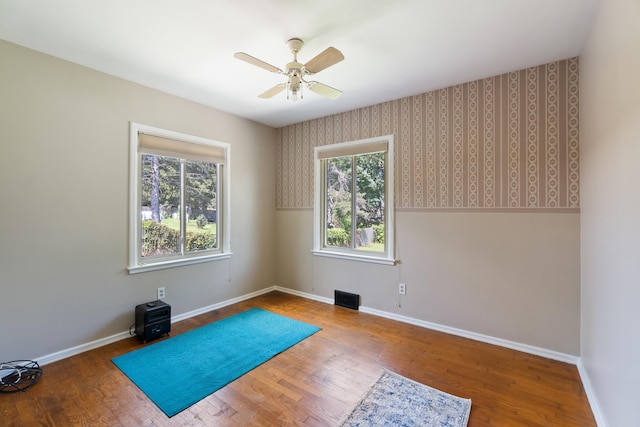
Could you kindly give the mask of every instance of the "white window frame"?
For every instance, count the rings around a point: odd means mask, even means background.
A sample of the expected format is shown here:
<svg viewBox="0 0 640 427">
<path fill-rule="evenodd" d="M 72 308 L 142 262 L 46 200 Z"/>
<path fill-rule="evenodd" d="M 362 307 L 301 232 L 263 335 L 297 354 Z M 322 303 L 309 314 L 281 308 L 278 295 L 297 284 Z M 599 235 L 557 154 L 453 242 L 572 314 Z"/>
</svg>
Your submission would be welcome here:
<svg viewBox="0 0 640 427">
<path fill-rule="evenodd" d="M 314 246 L 312 251 L 313 255 L 389 265 L 396 265 L 395 252 L 395 243 L 394 194 L 394 135 L 387 135 L 378 137 L 315 147 L 314 153 Z M 367 148 L 381 143 L 387 143 L 385 167 L 385 249 L 384 253 L 366 252 L 354 249 L 328 247 L 324 245 L 325 222 L 324 217 L 326 194 L 326 186 L 323 182 L 322 159 L 324 153 L 332 151 L 343 151 L 353 155 L 364 154 L 369 152 Z"/>
<path fill-rule="evenodd" d="M 132 122 L 130 122 L 130 165 L 129 188 L 129 260 L 128 273 L 132 274 L 223 259 L 231 258 L 230 233 L 230 152 L 230 145 L 223 142 Z M 140 148 L 139 134 L 155 136 L 195 144 L 216 147 L 224 153 L 224 163 L 219 172 L 219 179 L 221 183 L 218 189 L 218 201 L 222 209 L 218 209 L 216 236 L 218 240 L 218 250 L 213 252 L 178 255 L 167 258 L 142 258 L 141 253 L 141 199 L 142 185 L 141 180 L 142 158 L 143 152 Z"/>
</svg>

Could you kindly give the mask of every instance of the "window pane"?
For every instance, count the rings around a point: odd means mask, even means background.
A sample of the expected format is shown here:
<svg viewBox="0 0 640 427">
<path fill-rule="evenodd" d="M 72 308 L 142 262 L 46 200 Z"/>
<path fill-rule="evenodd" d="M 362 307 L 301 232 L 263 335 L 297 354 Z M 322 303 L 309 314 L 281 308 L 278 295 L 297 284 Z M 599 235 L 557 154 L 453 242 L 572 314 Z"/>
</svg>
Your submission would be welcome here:
<svg viewBox="0 0 640 427">
<path fill-rule="evenodd" d="M 185 183 L 186 191 L 186 198 L 185 202 L 188 214 L 186 237 L 186 252 L 193 252 L 214 249 L 218 247 L 217 240 L 217 164 L 194 161 L 188 160 L 185 167 L 186 171 Z"/>
<path fill-rule="evenodd" d="M 339 157 L 326 160 L 326 202 L 325 200 L 326 211 L 325 246 L 342 247 L 351 247 L 352 204 L 352 157 Z"/>
<path fill-rule="evenodd" d="M 394 222 L 393 200 L 394 194 L 394 151 L 393 134 L 384 137 L 374 138 L 316 147 L 314 153 L 315 178 L 319 184 L 314 186 L 314 236 L 313 255 L 323 256 L 391 265 L 395 265 Z"/>
<path fill-rule="evenodd" d="M 356 156 L 356 190 L 357 194 L 356 203 L 356 231 L 355 244 L 356 248 L 361 250 L 385 252 L 384 241 L 384 221 L 385 175 L 384 171 L 385 153 L 374 153 Z"/>
<path fill-rule="evenodd" d="M 180 237 L 180 219 L 179 215 L 180 193 L 180 160 L 175 158 L 151 155 L 142 155 L 142 164 L 141 218 L 142 224 L 141 230 L 142 248 L 141 253 L 142 257 L 147 257 L 180 253 L 179 241 Z"/>
</svg>

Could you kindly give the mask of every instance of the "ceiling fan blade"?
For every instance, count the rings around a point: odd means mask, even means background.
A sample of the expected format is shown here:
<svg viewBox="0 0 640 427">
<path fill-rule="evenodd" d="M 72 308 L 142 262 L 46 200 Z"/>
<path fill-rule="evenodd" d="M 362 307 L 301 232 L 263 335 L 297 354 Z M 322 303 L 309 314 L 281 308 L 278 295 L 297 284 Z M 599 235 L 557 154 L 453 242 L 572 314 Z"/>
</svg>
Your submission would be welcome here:
<svg viewBox="0 0 640 427">
<path fill-rule="evenodd" d="M 279 74 L 283 74 L 283 71 L 281 69 L 274 66 L 256 58 L 243 52 L 238 52 L 234 54 L 234 57 L 241 60 L 251 64 L 267 70 L 268 71 L 273 72 Z"/>
<path fill-rule="evenodd" d="M 342 91 L 323 84 L 315 81 L 313 81 L 308 83 L 308 88 L 313 91 L 332 100 L 336 100 L 338 98 L 342 95 Z"/>
<path fill-rule="evenodd" d="M 309 61 L 304 65 L 305 69 L 310 73 L 316 73 L 325 69 L 343 60 L 344 56 L 340 51 L 332 47 L 329 47 L 315 57 Z"/>
<path fill-rule="evenodd" d="M 286 83 L 282 83 L 277 85 L 266 91 L 258 96 L 260 98 L 270 98 L 274 96 L 279 93 L 286 88 L 287 84 Z"/>
</svg>

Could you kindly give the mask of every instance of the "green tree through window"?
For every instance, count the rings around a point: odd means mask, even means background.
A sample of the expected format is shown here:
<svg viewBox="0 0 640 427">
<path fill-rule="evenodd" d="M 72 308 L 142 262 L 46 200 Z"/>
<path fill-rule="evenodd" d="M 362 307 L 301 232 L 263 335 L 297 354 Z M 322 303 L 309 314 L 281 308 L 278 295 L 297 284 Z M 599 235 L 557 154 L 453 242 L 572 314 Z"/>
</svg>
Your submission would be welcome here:
<svg viewBox="0 0 640 427">
<path fill-rule="evenodd" d="M 318 147 L 315 150 L 316 172 L 316 219 L 314 243 L 314 254 L 347 258 L 375 258 L 374 262 L 393 263 L 393 213 L 391 209 L 393 196 L 392 182 L 393 178 L 393 136 L 384 137 Z"/>
<path fill-rule="evenodd" d="M 325 160 L 327 182 L 326 187 L 326 211 L 327 224 L 325 245 L 330 246 L 356 248 L 377 251 L 384 251 L 384 208 L 385 190 L 384 153 L 367 154 L 332 158 Z"/>
<path fill-rule="evenodd" d="M 156 155 L 144 154 L 142 158 L 142 186 L 141 201 L 142 237 L 143 243 L 141 257 L 148 257 L 217 249 L 216 231 L 217 211 L 217 164 Z"/>
</svg>

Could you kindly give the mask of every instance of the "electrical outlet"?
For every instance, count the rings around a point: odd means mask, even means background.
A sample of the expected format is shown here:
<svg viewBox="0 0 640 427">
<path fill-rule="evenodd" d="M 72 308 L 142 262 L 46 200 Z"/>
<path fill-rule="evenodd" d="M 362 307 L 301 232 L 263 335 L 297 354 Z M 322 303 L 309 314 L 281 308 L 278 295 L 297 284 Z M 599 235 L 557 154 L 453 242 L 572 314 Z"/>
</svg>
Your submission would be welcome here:
<svg viewBox="0 0 640 427">
<path fill-rule="evenodd" d="M 165 287 L 160 287 L 158 288 L 157 289 L 157 298 L 158 300 L 166 298 L 165 297 Z"/>
<path fill-rule="evenodd" d="M 399 286 L 398 291 L 400 295 L 405 295 L 406 293 L 406 287 L 405 283 L 399 283 Z"/>
</svg>

